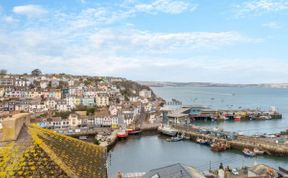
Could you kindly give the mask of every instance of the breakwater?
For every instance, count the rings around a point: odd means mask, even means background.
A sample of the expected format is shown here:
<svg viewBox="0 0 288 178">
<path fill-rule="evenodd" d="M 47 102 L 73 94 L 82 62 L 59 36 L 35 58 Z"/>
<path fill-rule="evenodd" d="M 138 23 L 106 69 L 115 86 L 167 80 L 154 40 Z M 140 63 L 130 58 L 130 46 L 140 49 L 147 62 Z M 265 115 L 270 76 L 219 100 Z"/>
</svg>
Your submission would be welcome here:
<svg viewBox="0 0 288 178">
<path fill-rule="evenodd" d="M 195 129 L 189 127 L 181 126 L 173 126 L 178 132 L 190 137 L 191 140 L 195 142 L 197 138 L 201 138 L 212 141 L 216 142 L 220 142 L 224 143 L 229 144 L 232 149 L 240 150 L 241 151 L 245 148 L 254 149 L 254 148 L 263 150 L 266 154 L 278 156 L 288 156 L 288 145 L 277 143 L 271 139 L 265 138 L 258 138 L 251 136 L 238 136 L 233 139 L 229 139 L 217 136 L 210 134 L 197 132 Z"/>
</svg>

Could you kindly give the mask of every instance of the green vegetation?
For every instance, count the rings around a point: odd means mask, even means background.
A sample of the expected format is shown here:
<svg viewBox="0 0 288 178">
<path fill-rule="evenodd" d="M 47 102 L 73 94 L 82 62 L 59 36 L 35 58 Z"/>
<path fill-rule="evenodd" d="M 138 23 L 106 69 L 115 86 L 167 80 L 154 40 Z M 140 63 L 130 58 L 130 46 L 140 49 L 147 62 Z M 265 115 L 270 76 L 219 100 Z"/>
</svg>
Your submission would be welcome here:
<svg viewBox="0 0 288 178">
<path fill-rule="evenodd" d="M 138 96 L 140 91 L 144 89 L 151 90 L 148 86 L 142 85 L 136 82 L 128 80 L 124 80 L 126 81 L 118 82 L 113 82 L 120 90 L 121 94 L 125 97 L 125 100 L 128 100 L 128 98 L 134 96 Z M 152 90 L 152 98 L 156 97 Z"/>
</svg>

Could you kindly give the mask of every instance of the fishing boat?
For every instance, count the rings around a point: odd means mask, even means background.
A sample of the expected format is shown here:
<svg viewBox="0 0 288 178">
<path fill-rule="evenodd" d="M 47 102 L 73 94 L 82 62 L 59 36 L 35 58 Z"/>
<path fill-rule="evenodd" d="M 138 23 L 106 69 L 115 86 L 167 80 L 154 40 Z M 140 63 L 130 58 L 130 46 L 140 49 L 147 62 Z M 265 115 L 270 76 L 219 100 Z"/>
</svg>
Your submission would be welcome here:
<svg viewBox="0 0 288 178">
<path fill-rule="evenodd" d="M 243 151 L 242 151 L 245 156 L 252 157 L 256 156 L 256 154 L 254 152 L 247 148 L 244 148 Z"/>
<path fill-rule="evenodd" d="M 128 136 L 128 132 L 125 130 L 121 130 L 119 131 L 118 131 L 116 135 L 117 135 L 118 138 L 127 138 Z"/>
<path fill-rule="evenodd" d="M 139 128 L 135 128 L 137 129 L 127 129 L 128 135 L 136 135 L 142 133 L 142 130 Z"/>
<path fill-rule="evenodd" d="M 159 127 L 158 130 L 159 132 L 165 135 L 172 136 L 173 137 L 177 135 L 177 130 L 174 129 L 170 127 L 166 126 L 162 127 Z"/>
<path fill-rule="evenodd" d="M 264 151 L 262 150 L 257 149 L 259 148 L 254 148 L 253 151 L 256 155 L 260 155 L 264 154 Z"/>
</svg>

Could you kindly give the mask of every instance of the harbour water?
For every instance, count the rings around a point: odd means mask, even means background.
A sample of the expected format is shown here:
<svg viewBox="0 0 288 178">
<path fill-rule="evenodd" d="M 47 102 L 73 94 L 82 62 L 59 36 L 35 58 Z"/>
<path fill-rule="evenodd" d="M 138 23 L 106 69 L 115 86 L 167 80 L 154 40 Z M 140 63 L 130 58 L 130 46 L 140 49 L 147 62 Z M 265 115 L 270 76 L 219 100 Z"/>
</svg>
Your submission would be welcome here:
<svg viewBox="0 0 288 178">
<path fill-rule="evenodd" d="M 128 172 L 144 172 L 151 169 L 179 162 L 194 166 L 201 170 L 207 170 L 210 166 L 215 169 L 221 162 L 225 165 L 229 164 L 232 167 L 238 167 L 244 165 L 252 165 L 256 163 L 264 163 L 276 167 L 281 166 L 288 167 L 288 157 L 259 156 L 252 158 L 244 157 L 242 153 L 238 151 L 228 151 L 221 153 L 211 152 L 209 147 L 200 145 L 189 141 L 174 142 L 167 142 L 164 137 L 153 134 L 145 135 L 133 137 L 117 143 L 115 147 L 109 152 L 108 169 L 109 177 L 116 177 L 117 171 Z M 208 127 L 218 127 L 226 130 L 242 132 L 245 134 L 275 133 L 284 130 L 288 128 L 288 89 L 258 88 L 237 88 L 227 87 L 223 88 L 219 87 L 162 87 L 160 88 L 153 88 L 153 91 L 159 96 L 167 100 L 174 98 L 183 102 L 183 104 L 199 104 L 208 106 L 214 108 L 247 108 L 269 110 L 271 106 L 276 106 L 283 115 L 283 118 L 278 120 L 234 122 L 235 121 L 225 122 L 198 122 L 197 125 Z"/>
</svg>

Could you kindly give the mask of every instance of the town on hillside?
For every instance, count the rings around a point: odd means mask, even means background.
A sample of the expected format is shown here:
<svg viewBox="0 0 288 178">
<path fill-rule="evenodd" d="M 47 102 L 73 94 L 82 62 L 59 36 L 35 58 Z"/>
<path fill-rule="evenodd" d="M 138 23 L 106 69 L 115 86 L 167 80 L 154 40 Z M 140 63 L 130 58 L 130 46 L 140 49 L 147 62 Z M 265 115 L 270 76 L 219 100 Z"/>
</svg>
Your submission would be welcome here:
<svg viewBox="0 0 288 178">
<path fill-rule="evenodd" d="M 1 70 L 0 81 L 0 128 L 2 128 L 2 121 L 12 115 L 19 113 L 31 113 L 34 117 L 31 121 L 42 127 L 55 130 L 57 132 L 71 135 L 83 132 L 92 132 L 98 129 L 104 129 L 104 133 L 112 133 L 113 129 L 123 130 L 140 128 L 157 122 L 160 114 L 159 109 L 163 101 L 162 99 L 157 97 L 149 87 L 141 85 L 135 82 L 124 79 L 126 78 L 108 77 L 76 76 L 64 74 L 43 74 L 39 69 L 35 69 L 29 74 L 7 74 L 7 70 Z"/>
</svg>

